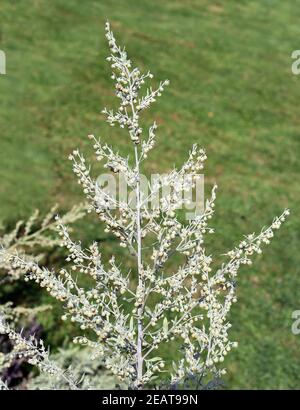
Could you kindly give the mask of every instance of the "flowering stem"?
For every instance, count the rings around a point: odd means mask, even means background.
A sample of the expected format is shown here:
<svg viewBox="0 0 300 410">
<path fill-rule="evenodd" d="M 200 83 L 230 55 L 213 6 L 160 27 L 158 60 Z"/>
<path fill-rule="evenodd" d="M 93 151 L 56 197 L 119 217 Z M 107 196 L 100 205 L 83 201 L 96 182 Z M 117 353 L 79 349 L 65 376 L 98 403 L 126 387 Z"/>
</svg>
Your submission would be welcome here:
<svg viewBox="0 0 300 410">
<path fill-rule="evenodd" d="M 135 156 L 136 166 L 138 178 L 136 186 L 136 215 L 137 233 L 136 231 L 137 239 L 137 257 L 138 279 L 138 290 L 140 291 L 143 285 L 142 274 L 142 254 L 141 231 L 141 226 L 140 205 L 141 207 L 140 198 L 140 192 L 139 169 L 139 165 L 138 150 L 136 145 L 135 147 Z M 142 390 L 143 364 L 142 346 L 143 344 L 143 325 L 142 321 L 143 309 L 143 305 L 139 303 L 137 311 L 137 388 Z M 137 299 L 139 296 L 137 293 Z"/>
</svg>

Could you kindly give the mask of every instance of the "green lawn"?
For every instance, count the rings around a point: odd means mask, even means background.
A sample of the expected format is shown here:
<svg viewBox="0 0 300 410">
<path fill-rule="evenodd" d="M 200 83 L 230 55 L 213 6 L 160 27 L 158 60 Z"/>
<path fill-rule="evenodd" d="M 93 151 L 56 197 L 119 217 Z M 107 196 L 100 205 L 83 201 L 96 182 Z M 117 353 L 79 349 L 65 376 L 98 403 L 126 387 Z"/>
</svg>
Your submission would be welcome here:
<svg viewBox="0 0 300 410">
<path fill-rule="evenodd" d="M 101 108 L 115 104 L 106 56 L 108 52 L 103 29 L 105 20 L 109 19 L 119 41 L 127 45 L 127 51 L 138 66 L 153 71 L 156 80 L 168 78 L 171 84 L 162 97 L 145 116 L 145 121 L 155 118 L 159 125 L 159 144 L 148 160 L 148 171 L 165 171 L 181 163 L 192 143 L 197 142 L 207 148 L 208 158 L 205 176 L 207 194 L 214 180 L 219 185 L 216 215 L 214 221 L 217 234 L 210 238 L 208 245 L 212 254 L 218 255 L 229 249 L 245 234 L 258 230 L 288 205 L 292 211 L 290 219 L 261 257 L 256 258 L 254 267 L 243 268 L 240 272 L 238 294 L 239 300 L 232 312 L 232 338 L 239 341 L 239 348 L 230 354 L 227 359 L 228 375 L 224 378 L 228 388 L 300 388 L 300 337 L 291 333 L 291 312 L 300 308 L 299 242 L 300 222 L 299 214 L 300 188 L 299 182 L 300 126 L 299 104 L 300 78 L 291 73 L 291 52 L 300 48 L 300 1 L 261 0 L 251 1 L 170 0 L 166 1 L 101 0 L 95 1 L 36 0 L 20 1 L 12 0 L 1 5 L 0 47 L 7 55 L 7 76 L 0 76 L 0 217 L 8 226 L 21 217 L 26 217 L 36 207 L 46 211 L 56 201 L 65 209 L 82 198 L 66 157 L 73 148 L 79 147 L 89 153 L 87 134 L 92 133 L 120 146 L 121 152 L 126 152 L 129 146 L 126 133 L 108 127 L 100 114 Z M 56 321 L 55 309 L 46 324 L 49 342 L 56 344 L 62 339 Z M 103 235 L 94 225 L 80 225 L 87 237 Z M 23 288 L 24 301 L 49 300 L 47 296 L 36 296 L 40 291 L 30 294 Z"/>
</svg>

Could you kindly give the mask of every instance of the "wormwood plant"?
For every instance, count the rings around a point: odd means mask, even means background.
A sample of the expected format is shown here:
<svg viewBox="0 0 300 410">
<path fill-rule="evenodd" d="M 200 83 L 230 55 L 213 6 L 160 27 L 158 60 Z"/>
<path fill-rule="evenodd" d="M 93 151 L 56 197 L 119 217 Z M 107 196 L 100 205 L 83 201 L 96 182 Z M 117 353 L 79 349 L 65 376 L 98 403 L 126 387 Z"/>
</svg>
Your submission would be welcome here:
<svg viewBox="0 0 300 410">
<path fill-rule="evenodd" d="M 7 373 L 18 373 L 18 369 L 23 362 L 27 360 L 33 364 L 41 363 L 40 369 L 48 372 L 47 374 L 55 375 L 61 384 L 62 382 L 60 375 L 63 375 L 66 380 L 70 380 L 65 376 L 66 370 L 61 369 L 49 360 L 49 354 L 47 350 L 43 351 L 43 345 L 36 338 L 34 334 L 27 336 L 28 331 L 19 332 L 18 329 L 29 326 L 33 321 L 36 314 L 48 310 L 52 306 L 41 306 L 33 308 L 21 306 L 14 306 L 12 302 L 8 302 L 4 304 L 0 304 L 0 383 L 0 389 L 6 387 L 5 380 L 7 377 Z M 57 205 L 54 205 L 45 216 L 40 217 L 40 213 L 37 209 L 26 221 L 21 220 L 17 222 L 12 230 L 6 233 L 4 227 L 0 228 L 3 233 L 0 237 L 0 247 L 5 248 L 6 252 L 11 253 L 17 250 L 19 254 L 28 261 L 42 261 L 45 257 L 45 252 L 59 246 L 60 241 L 57 235 L 57 227 L 58 223 L 55 217 L 57 210 Z M 14 267 L 3 258 L 0 258 L 0 280 L 1 290 L 4 294 L 8 293 L 3 285 L 15 283 L 21 279 L 23 275 L 23 271 Z M 82 204 L 74 206 L 62 216 L 62 220 L 67 224 L 73 223 L 84 216 L 86 212 L 86 204 Z M 10 340 L 9 347 L 3 335 L 9 336 Z"/>
<path fill-rule="evenodd" d="M 123 175 L 130 191 L 135 193 L 135 205 L 117 200 L 101 187 L 92 176 L 90 167 L 81 153 L 77 149 L 70 156 L 74 171 L 90 204 L 90 211 L 95 211 L 99 218 L 106 226 L 106 232 L 111 232 L 119 239 L 121 247 L 127 247 L 136 268 L 131 271 L 124 271 L 116 260 L 118 250 L 103 263 L 100 245 L 94 242 L 86 249 L 71 239 L 68 228 L 58 216 L 60 236 L 69 253 L 67 259 L 72 269 L 62 269 L 57 273 L 30 261 L 15 253 L 3 251 L 1 257 L 15 269 L 21 269 L 27 279 L 36 281 L 53 296 L 64 303 L 65 311 L 62 319 L 78 322 L 85 335 L 76 337 L 73 342 L 92 348 L 94 358 L 101 357 L 106 367 L 131 388 L 140 389 L 153 384 L 159 373 L 164 371 L 170 385 L 181 386 L 187 378 L 194 378 L 199 385 L 207 378 L 218 378 L 225 373 L 222 363 L 227 353 L 238 344 L 228 339 L 228 332 L 231 326 L 228 320 L 228 315 L 232 305 L 236 300 L 235 280 L 240 265 L 251 264 L 250 256 L 260 252 L 263 244 L 267 244 L 288 214 L 287 209 L 258 235 L 252 234 L 245 236 L 241 243 L 228 253 L 223 264 L 216 271 L 211 268 L 212 257 L 207 254 L 204 244 L 205 234 L 214 233 L 208 223 L 214 213 L 216 186 L 212 189 L 211 197 L 206 201 L 204 212 L 183 223 L 177 212 L 186 202 L 179 193 L 195 186 L 198 172 L 202 170 L 206 155 L 204 150 L 194 145 L 182 167 L 160 177 L 150 189 L 150 194 L 146 197 L 141 188 L 141 167 L 155 144 L 157 127 L 155 122 L 145 132 L 140 125 L 140 116 L 160 95 L 169 81 L 161 82 L 157 89 L 148 88 L 143 94 L 142 85 L 153 76 L 150 72 L 143 73 L 137 68 L 133 68 L 125 50 L 119 47 L 107 22 L 106 35 L 111 53 L 108 59 L 112 68 L 112 78 L 115 82 L 115 92 L 121 103 L 117 110 L 103 109 L 110 126 L 117 125 L 128 132 L 132 146 L 133 158 L 125 158 L 95 137 L 90 135 L 98 162 L 104 160 L 104 167 Z M 168 363 L 162 355 L 153 354 L 160 347 L 168 344 L 181 347 L 173 364 Z M 170 187 L 170 194 L 159 200 L 159 206 L 149 209 L 149 201 L 164 187 Z M 76 277 L 80 273 L 94 279 L 94 286 L 86 290 L 78 285 Z M 182 264 L 171 270 L 166 265 L 174 253 L 182 255 Z"/>
</svg>

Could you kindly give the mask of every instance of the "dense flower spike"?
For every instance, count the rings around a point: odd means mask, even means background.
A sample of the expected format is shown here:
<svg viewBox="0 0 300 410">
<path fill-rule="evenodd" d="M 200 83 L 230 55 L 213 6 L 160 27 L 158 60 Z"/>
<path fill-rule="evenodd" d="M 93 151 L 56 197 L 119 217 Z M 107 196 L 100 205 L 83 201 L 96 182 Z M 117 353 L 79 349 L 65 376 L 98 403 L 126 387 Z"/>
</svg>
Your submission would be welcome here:
<svg viewBox="0 0 300 410">
<path fill-rule="evenodd" d="M 3 250 L 0 255 L 5 263 L 24 273 L 26 278 L 37 282 L 53 296 L 64 303 L 65 312 L 61 319 L 75 321 L 86 334 L 75 338 L 74 342 L 92 349 L 95 357 L 102 357 L 104 365 L 131 388 L 140 389 L 152 382 L 161 371 L 169 373 L 169 383 L 179 386 L 192 376 L 199 386 L 208 377 L 218 378 L 226 372 L 221 365 L 227 353 L 238 344 L 229 340 L 228 332 L 231 326 L 227 318 L 232 304 L 236 302 L 235 278 L 241 265 L 251 263 L 250 256 L 261 252 L 262 243 L 267 244 L 288 214 L 288 209 L 257 236 L 253 234 L 247 236 L 238 246 L 228 253 L 229 261 L 225 263 L 215 273 L 212 267 L 212 258 L 206 251 L 204 244 L 205 234 L 215 232 L 209 224 L 214 212 L 217 186 L 213 187 L 211 196 L 206 202 L 203 212 L 184 224 L 177 211 L 189 202 L 179 194 L 193 188 L 206 159 L 206 151 L 194 144 L 186 161 L 180 169 L 173 169 L 169 174 L 159 176 L 147 195 L 141 190 L 141 165 L 155 145 L 157 126 L 155 122 L 149 128 L 144 139 L 143 128 L 140 124 L 140 114 L 160 96 L 168 81 L 161 82 L 156 89 L 148 88 L 144 95 L 140 95 L 144 82 L 153 77 L 151 73 L 142 74 L 138 68 L 133 68 L 125 50 L 119 47 L 107 22 L 106 35 L 111 53 L 108 59 L 111 65 L 116 94 L 120 101 L 119 107 L 116 111 L 105 108 L 103 112 L 111 126 L 118 125 L 128 131 L 134 158 L 124 158 L 93 135 L 89 136 L 94 148 L 97 160 L 104 161 L 104 168 L 123 176 L 134 198 L 135 206 L 118 201 L 105 191 L 91 175 L 91 169 L 82 154 L 76 149 L 70 156 L 75 174 L 90 204 L 89 211 L 94 210 L 106 227 L 105 231 L 114 233 L 122 247 L 127 247 L 135 262 L 136 270 L 125 272 L 117 261 L 117 252 L 104 263 L 99 244 L 93 243 L 87 249 L 83 249 L 82 244 L 71 239 L 66 221 L 56 218 L 62 245 L 68 249 L 67 261 L 70 265 L 70 270 L 64 269 L 57 273 L 44 268 L 16 253 Z M 180 359 L 171 366 L 164 358 L 154 354 L 159 347 L 176 339 L 181 344 Z M 80 273 L 94 279 L 94 286 L 87 290 L 79 286 L 76 277 Z M 170 193 L 162 198 L 150 210 L 148 205 L 157 195 L 157 191 L 170 187 Z M 181 257 L 181 264 L 171 271 L 167 263 L 174 253 Z"/>
</svg>

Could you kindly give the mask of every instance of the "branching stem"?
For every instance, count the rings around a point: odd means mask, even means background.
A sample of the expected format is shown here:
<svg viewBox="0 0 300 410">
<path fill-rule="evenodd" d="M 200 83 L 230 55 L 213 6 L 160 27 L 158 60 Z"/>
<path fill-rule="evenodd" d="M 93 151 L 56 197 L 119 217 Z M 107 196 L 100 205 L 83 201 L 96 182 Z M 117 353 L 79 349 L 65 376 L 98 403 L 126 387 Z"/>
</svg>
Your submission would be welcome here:
<svg viewBox="0 0 300 410">
<path fill-rule="evenodd" d="M 140 182 L 138 178 L 136 185 L 136 217 L 137 233 L 136 231 L 137 239 L 137 257 L 138 279 L 138 287 L 139 291 L 143 286 L 142 271 L 142 252 L 141 229 L 140 201 Z M 139 303 L 137 313 L 138 320 L 137 318 L 137 388 L 140 389 L 142 388 L 143 366 L 143 356 L 142 352 L 143 340 L 143 325 L 142 321 L 143 313 L 143 305 Z M 135 148 L 135 156 L 137 172 L 139 177 L 139 165 L 138 150 L 136 145 Z"/>
</svg>

